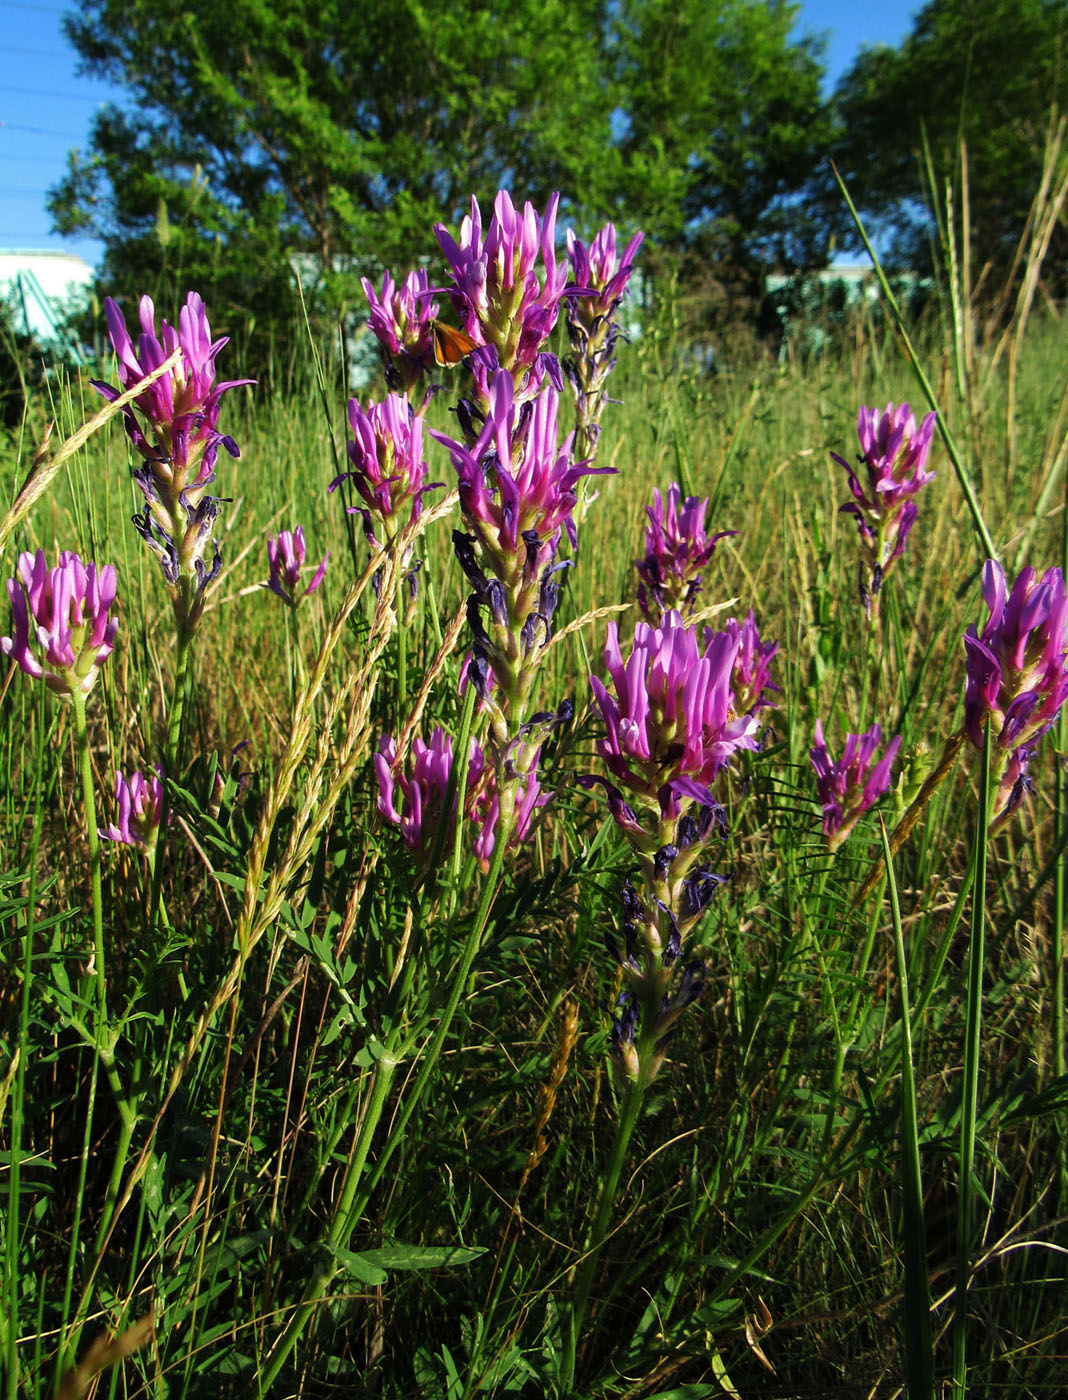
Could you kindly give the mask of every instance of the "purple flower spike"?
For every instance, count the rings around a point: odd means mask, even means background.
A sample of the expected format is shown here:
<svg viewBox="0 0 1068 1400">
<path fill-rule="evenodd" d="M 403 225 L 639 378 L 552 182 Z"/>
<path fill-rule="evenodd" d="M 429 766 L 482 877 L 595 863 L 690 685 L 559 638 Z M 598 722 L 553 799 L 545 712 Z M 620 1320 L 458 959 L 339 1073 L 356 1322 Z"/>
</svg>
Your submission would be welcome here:
<svg viewBox="0 0 1068 1400">
<path fill-rule="evenodd" d="M 407 399 L 392 392 L 380 405 L 370 400 L 365 411 L 355 398 L 349 400 L 348 415 L 353 437 L 345 445 L 354 470 L 340 474 L 328 488 L 332 492 L 345 480 L 351 481 L 366 505 L 347 508 L 350 512 L 362 514 L 366 536 L 375 548 L 379 548 L 405 526 L 421 514 L 423 496 L 441 483 L 427 483 L 427 466 L 423 456 L 423 418 L 413 411 Z M 376 529 L 382 529 L 387 539 L 380 541 Z"/>
<path fill-rule="evenodd" d="M 596 747 L 607 768 L 623 786 L 640 795 L 656 793 L 661 815 L 671 819 L 681 814 L 680 798 L 690 798 L 702 805 L 712 805 L 710 785 L 738 750 L 756 748 L 758 723 L 752 715 L 738 715 L 734 710 L 731 680 L 740 640 L 726 632 L 708 635 L 702 648 L 694 629 L 687 628 L 677 611 L 668 611 L 657 628 L 637 622 L 630 656 L 624 662 L 615 623 L 609 624 L 605 658 L 615 697 L 595 675 L 589 679 L 608 734 Z"/>
<path fill-rule="evenodd" d="M 499 365 L 512 372 L 527 371 L 534 366 L 545 340 L 554 328 L 567 278 L 567 264 L 557 265 L 555 250 L 555 224 L 559 195 L 554 193 L 542 217 L 528 201 L 520 215 L 507 191 L 501 189 L 494 200 L 494 214 L 483 238 L 481 210 L 473 197 L 470 215 L 463 219 L 458 242 L 441 223 L 434 230 L 446 259 L 453 286 L 449 294 L 463 330 L 479 345 L 495 346 Z"/>
<path fill-rule="evenodd" d="M 119 622 L 107 616 L 116 596 L 117 578 L 114 566 L 85 565 L 76 553 L 61 551 L 57 568 L 49 569 L 42 549 L 34 555 L 26 552 L 19 556 L 15 578 L 7 582 L 15 636 L 0 638 L 0 650 L 35 680 L 43 678 L 49 688 L 68 700 L 75 691 L 88 695 L 101 665 L 113 650 Z M 34 652 L 34 642 L 43 655 L 43 663 Z"/>
<path fill-rule="evenodd" d="M 863 736 L 847 732 L 844 755 L 838 764 L 832 759 L 824 738 L 821 722 L 817 719 L 810 757 L 817 776 L 818 792 L 823 811 L 823 828 L 829 850 L 834 851 L 848 835 L 861 815 L 889 790 L 890 770 L 901 743 L 899 735 L 889 743 L 882 758 L 872 766 L 882 735 L 881 727 L 876 724 Z"/>
<path fill-rule="evenodd" d="M 411 778 L 395 773 L 396 745 L 390 736 L 382 735 L 374 762 L 379 785 L 379 811 L 388 820 L 400 826 L 402 838 L 409 849 L 422 850 L 430 844 L 439 823 L 453 758 L 452 739 L 439 727 L 435 727 L 429 745 L 417 737 L 412 745 L 413 761 Z M 401 791 L 401 808 L 396 807 L 396 787 Z"/>
<path fill-rule="evenodd" d="M 99 833 L 102 838 L 131 846 L 149 849 L 155 846 L 163 817 L 163 785 L 159 772 L 147 776 L 136 770 L 127 780 L 120 772 L 116 778 L 116 796 L 118 808 L 118 822 L 110 825 Z"/>
<path fill-rule="evenodd" d="M 592 322 L 594 317 L 609 317 L 616 310 L 624 294 L 633 271 L 634 260 L 645 236 L 640 231 L 630 240 L 621 258 L 617 257 L 615 225 L 609 222 L 599 232 L 588 247 L 569 229 L 566 235 L 566 245 L 573 281 L 565 293 L 570 315 L 573 303 L 576 310 L 585 307 L 585 319 Z M 582 296 L 583 291 L 594 295 Z"/>
<path fill-rule="evenodd" d="M 366 277 L 360 280 L 370 308 L 369 326 L 381 345 L 391 388 L 403 392 L 411 388 L 421 376 L 433 370 L 434 356 L 432 324 L 439 314 L 439 303 L 430 299 L 428 273 L 424 270 L 412 270 L 398 289 L 389 271 L 384 273 L 380 294 Z"/>
<path fill-rule="evenodd" d="M 122 409 L 127 434 L 145 464 L 131 473 L 144 495 L 144 510 L 133 517 L 133 524 L 159 559 L 171 590 L 179 629 L 187 636 L 193 633 L 202 614 L 206 584 L 218 573 L 221 562 L 212 529 L 219 512 L 219 498 L 208 493 L 220 447 L 235 459 L 240 455 L 234 439 L 217 431 L 221 397 L 230 389 L 255 382 L 247 379 L 215 383 L 215 360 L 228 338 L 212 340 L 204 304 L 198 293 L 190 292 L 180 312 L 177 331 L 164 320 L 157 335 L 153 301 L 145 295 L 140 302 L 141 333 L 135 348 L 121 311 L 113 298 L 105 301 L 106 317 L 123 390 L 131 387 L 180 349 L 182 355 L 173 369 L 136 397 L 135 405 L 145 421 L 143 426 L 132 404 Z M 104 382 L 91 383 L 110 402 L 120 393 Z"/>
<path fill-rule="evenodd" d="M 301 591 L 297 592 L 306 556 L 305 538 L 302 527 L 298 526 L 295 531 L 281 530 L 277 537 L 269 536 L 267 546 L 270 575 L 267 586 L 292 608 L 297 607 L 300 602 L 318 589 L 323 580 L 329 559 L 329 553 L 324 557 L 307 586 Z"/>
<path fill-rule="evenodd" d="M 530 407 L 517 405 L 511 375 L 499 369 L 490 382 L 489 411 L 480 434 L 472 449 L 433 429 L 431 435 L 449 449 L 459 477 L 459 493 L 464 515 L 481 542 L 507 573 L 506 561 L 518 560 L 520 538 L 534 533 L 541 542 L 538 564 L 550 563 L 563 528 L 574 545 L 577 535 L 572 513 L 576 502 L 575 487 L 584 474 L 614 472 L 615 468 L 594 468 L 585 463 L 573 464 L 570 453 L 571 437 L 558 444 L 558 393 L 547 385 Z"/>
<path fill-rule="evenodd" d="M 761 642 L 754 613 L 751 609 L 742 623 L 733 618 L 728 620 L 725 627 L 727 632 L 738 637 L 739 644 L 732 679 L 735 709 L 741 714 L 753 714 L 776 703 L 765 695 L 765 691 L 779 692 L 780 688 L 769 680 L 771 663 L 778 651 L 778 642 Z"/>
<path fill-rule="evenodd" d="M 937 421 L 935 412 L 928 413 L 918 429 L 908 404 L 890 405 L 882 412 L 862 406 L 858 414 L 859 461 L 867 476 L 867 491 L 853 465 L 833 452 L 831 457 L 846 469 L 853 500 L 842 506 L 841 511 L 856 517 L 863 554 L 861 594 L 869 613 L 891 565 L 904 554 L 906 541 L 918 514 L 914 497 L 936 474 L 925 469 Z"/>
<path fill-rule="evenodd" d="M 989 721 L 996 725 L 997 745 L 1002 754 L 1031 745 L 1051 727 L 1068 694 L 1068 599 L 1062 572 L 1052 567 L 1039 580 L 1033 568 L 1025 566 L 1008 593 L 1003 569 L 996 560 L 988 560 L 983 569 L 982 590 L 991 616 L 981 635 L 970 625 L 964 637 L 966 651 L 965 730 L 972 743 L 981 747 L 983 727 Z"/>
<path fill-rule="evenodd" d="M 620 335 L 617 314 L 633 270 L 633 263 L 644 236 L 639 232 L 630 240 L 620 260 L 617 256 L 615 226 L 609 222 L 588 247 L 569 230 L 565 241 L 573 279 L 563 293 L 571 354 L 563 362 L 575 402 L 577 425 L 576 438 L 580 455 L 592 456 L 596 450 L 604 407 L 608 403 L 607 384 L 615 365 L 615 346 Z"/>
<path fill-rule="evenodd" d="M 736 531 L 722 531 L 708 538 L 704 522 L 709 500 L 695 497 L 682 498 L 680 487 L 674 483 L 668 488 L 666 499 L 654 488 L 654 503 L 646 508 L 648 520 L 645 530 L 645 555 L 636 565 L 640 577 L 638 600 L 642 612 L 650 622 L 657 622 L 662 614 L 673 608 L 684 613 L 693 611 L 702 582 L 701 572 L 710 561 L 720 539 L 734 535 Z"/>
<path fill-rule="evenodd" d="M 123 410 L 128 433 L 137 451 L 155 466 L 183 476 L 183 483 L 203 484 L 213 479 L 218 446 L 225 446 L 233 457 L 238 455 L 232 440 L 219 434 L 216 428 L 222 394 L 233 388 L 254 383 L 250 378 L 215 384 L 215 358 L 228 341 L 227 336 L 212 341 L 203 299 L 191 290 L 180 312 L 177 331 L 164 320 L 157 335 L 153 300 L 146 295 L 140 301 L 141 332 L 135 349 L 119 305 L 109 296 L 104 303 L 110 339 L 117 358 L 120 383 L 124 391 L 161 365 L 177 348 L 183 352 L 177 366 L 139 395 L 135 401 L 157 438 L 155 443 L 148 442 L 130 405 Z M 93 380 L 94 387 L 110 401 L 120 396 L 110 385 Z"/>
<path fill-rule="evenodd" d="M 396 745 L 390 736 L 382 735 L 374 761 L 379 788 L 378 809 L 385 819 L 399 826 L 404 843 L 415 852 L 428 852 L 443 816 L 443 805 L 453 761 L 452 739 L 442 728 L 435 727 L 428 745 L 417 737 L 412 744 L 412 773 L 409 778 L 397 772 Z M 478 742 L 471 739 L 464 816 L 478 827 L 473 849 L 481 865 L 487 869 L 495 842 L 499 811 L 499 799 L 494 770 Z M 536 775 L 538 751 L 534 752 L 525 782 L 518 784 L 516 795 L 516 818 L 509 845 L 520 843 L 528 834 L 534 813 L 550 800 L 542 793 Z M 455 819 L 455 807 L 449 817 Z"/>
</svg>

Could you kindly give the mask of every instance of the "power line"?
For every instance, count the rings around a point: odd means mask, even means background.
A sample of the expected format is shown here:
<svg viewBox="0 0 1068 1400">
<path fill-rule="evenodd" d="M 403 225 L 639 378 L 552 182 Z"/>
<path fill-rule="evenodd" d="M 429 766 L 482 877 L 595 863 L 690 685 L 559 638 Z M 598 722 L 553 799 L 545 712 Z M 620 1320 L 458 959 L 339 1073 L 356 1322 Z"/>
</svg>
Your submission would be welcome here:
<svg viewBox="0 0 1068 1400">
<path fill-rule="evenodd" d="M 22 96 L 37 97 L 101 104 L 110 99 L 110 94 L 102 94 L 98 96 L 93 96 L 88 94 L 29 88 L 5 85 L 0 85 L 0 93 Z"/>
<path fill-rule="evenodd" d="M 46 51 L 37 49 L 14 46 L 7 46 L 6 53 L 45 58 L 55 61 L 68 62 L 71 56 L 69 52 Z"/>
<path fill-rule="evenodd" d="M 0 131 L 14 131 L 42 136 L 59 137 L 63 139 L 76 141 L 83 139 L 84 133 L 77 134 L 51 129 L 11 122 L 0 119 Z"/>
</svg>

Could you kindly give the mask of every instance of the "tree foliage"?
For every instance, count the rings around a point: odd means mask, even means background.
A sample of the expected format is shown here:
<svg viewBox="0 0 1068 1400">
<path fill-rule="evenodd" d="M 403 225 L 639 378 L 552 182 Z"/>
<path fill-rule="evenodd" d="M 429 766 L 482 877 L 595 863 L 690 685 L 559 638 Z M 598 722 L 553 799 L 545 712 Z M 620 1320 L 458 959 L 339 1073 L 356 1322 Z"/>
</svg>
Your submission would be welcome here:
<svg viewBox="0 0 1068 1400">
<path fill-rule="evenodd" d="M 747 0 L 492 0 L 367 0 L 361 7 L 321 0 L 88 0 L 65 24 L 86 70 L 124 86 L 130 100 L 97 116 L 88 153 L 72 155 L 67 177 L 52 193 L 52 212 L 61 231 L 93 232 L 106 243 L 103 278 L 113 290 L 202 286 L 230 330 L 268 329 L 294 312 L 294 267 L 309 269 L 313 306 L 334 315 L 357 295 L 356 276 L 382 265 L 400 266 L 432 250 L 431 225 L 460 217 L 472 192 L 487 201 L 500 183 L 542 204 L 553 188 L 563 191 L 565 215 L 586 232 L 608 215 L 672 249 L 714 244 L 718 259 L 781 256 L 792 225 L 782 213 L 817 160 L 824 129 L 818 56 L 810 44 L 790 43 L 796 6 Z"/>
<path fill-rule="evenodd" d="M 966 150 L 972 239 L 978 264 L 1003 269 L 1010 264 L 1041 177 L 1043 156 L 1052 111 L 1068 112 L 1068 3 L 1064 0 L 931 0 L 915 19 L 913 29 L 898 49 L 881 46 L 863 51 L 839 83 L 834 101 L 840 132 L 834 155 L 856 202 L 895 237 L 898 257 L 916 267 L 926 260 L 931 223 L 927 213 L 931 199 L 923 146 L 926 142 L 937 182 L 956 181 L 958 193 L 962 141 Z M 1063 270 L 1068 244 L 1062 228 L 1050 264 Z"/>
</svg>

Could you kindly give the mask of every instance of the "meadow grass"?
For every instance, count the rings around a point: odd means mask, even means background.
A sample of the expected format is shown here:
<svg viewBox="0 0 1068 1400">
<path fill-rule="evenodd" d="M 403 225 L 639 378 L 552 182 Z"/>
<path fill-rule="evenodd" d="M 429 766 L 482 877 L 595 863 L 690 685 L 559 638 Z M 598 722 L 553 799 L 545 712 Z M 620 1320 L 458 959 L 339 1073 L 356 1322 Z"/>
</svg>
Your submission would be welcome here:
<svg viewBox="0 0 1068 1400">
<path fill-rule="evenodd" d="M 406 605 L 398 555 L 372 551 L 327 485 L 344 464 L 344 371 L 325 350 L 321 380 L 297 357 L 290 382 L 231 394 L 227 424 L 243 454 L 219 467 L 224 568 L 208 594 L 167 798 L 173 813 L 155 865 L 122 844 L 101 853 L 107 1015 L 95 1008 L 90 855 L 71 710 L 7 665 L 0 676 L 0 956 L 4 1241 L 0 1321 L 5 1397 L 294 1395 L 469 1396 L 897 1396 L 932 1394 L 963 1342 L 973 1394 L 1054 1395 L 1063 1391 L 1066 1178 L 1063 985 L 1057 924 L 1064 843 L 1054 818 L 1064 739 L 1046 739 L 1022 813 L 988 845 L 980 836 L 980 756 L 966 744 L 887 869 L 874 813 L 832 857 L 824 844 L 808 752 L 817 716 L 838 740 L 875 722 L 903 738 L 904 766 L 915 788 L 962 720 L 964 626 L 982 622 L 976 535 L 945 453 L 872 625 L 856 595 L 857 536 L 835 451 L 852 457 L 858 405 L 920 400 L 897 338 L 865 314 L 823 351 L 690 374 L 669 326 L 623 347 L 598 458 L 619 472 L 594 482 L 538 691 L 543 708 L 574 698 L 575 718 L 547 741 L 541 783 L 556 795 L 527 840 L 480 871 L 459 828 L 444 828 L 428 871 L 378 816 L 371 756 L 381 734 L 478 724 L 457 693 L 466 585 L 452 555 L 455 498 L 439 490 L 411 540 L 424 561 L 415 605 Z M 728 816 L 716 867 L 729 876 L 695 935 L 709 973 L 641 1107 L 603 1241 L 590 1235 L 618 1118 L 607 1031 L 620 974 L 603 947 L 632 857 L 602 805 L 574 781 L 597 767 L 588 671 L 600 671 L 610 607 L 629 636 L 646 504 L 672 481 L 710 500 L 710 529 L 734 529 L 705 573 L 701 603 L 757 620 L 780 645 L 760 751 L 739 756 L 716 788 Z M 113 819 L 114 773 L 148 768 L 166 749 L 175 703 L 174 623 L 163 582 L 132 529 L 129 445 L 114 420 L 74 454 L 10 539 L 4 577 L 22 548 L 67 549 L 118 566 L 120 641 L 88 703 L 86 747 L 100 825 Z M 1036 314 L 1007 385 L 1003 365 L 977 395 L 962 392 L 937 325 L 920 344 L 1006 569 L 1063 563 L 1065 324 Z M 976 914 L 985 936 L 972 1224 L 958 1238 L 962 1070 Z M 3 460 L 7 501 L 24 480 L 47 415 L 62 442 L 100 406 L 80 379 L 32 407 Z M 267 589 L 266 535 L 302 523 L 311 560 L 332 554 L 323 587 L 292 614 Z M 954 1284 L 963 1266 L 968 1319 L 954 1331 Z M 433 446 L 431 477 L 452 483 L 448 454 Z M 890 828 L 904 806 L 900 794 L 880 807 Z M 589 1301 L 576 1311 L 577 1279 L 590 1276 Z M 429 416 L 449 426 L 445 393 Z"/>
</svg>

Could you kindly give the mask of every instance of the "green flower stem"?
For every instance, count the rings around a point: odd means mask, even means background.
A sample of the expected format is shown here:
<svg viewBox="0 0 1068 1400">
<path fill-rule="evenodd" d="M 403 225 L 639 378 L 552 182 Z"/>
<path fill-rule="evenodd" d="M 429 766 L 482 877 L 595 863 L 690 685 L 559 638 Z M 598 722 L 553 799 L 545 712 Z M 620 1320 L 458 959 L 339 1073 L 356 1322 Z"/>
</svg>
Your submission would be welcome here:
<svg viewBox="0 0 1068 1400">
<path fill-rule="evenodd" d="M 418 1076 L 398 1112 L 393 1129 L 370 1175 L 367 1185 L 354 1206 L 353 1227 L 357 1223 L 403 1136 L 407 1124 L 419 1103 L 439 1058 L 450 1026 L 461 998 L 467 989 L 467 981 L 476 956 L 481 946 L 492 902 L 499 880 L 509 833 L 498 826 L 496 843 L 475 919 L 461 954 L 461 959 L 450 989 L 449 998 L 423 1060 Z"/>
<path fill-rule="evenodd" d="M 968 1314 L 968 1291 L 972 1237 L 973 1193 L 972 1173 L 975 1153 L 984 957 L 985 897 L 987 858 L 987 839 L 992 781 L 991 766 L 991 726 L 988 720 L 985 729 L 980 775 L 980 797 L 975 842 L 971 940 L 967 991 L 961 1122 L 958 1164 L 957 1254 L 954 1299 L 953 1349 L 953 1394 L 956 1400 L 962 1400 L 967 1393 L 966 1341 Z"/>
<path fill-rule="evenodd" d="M 181 624 L 177 631 L 176 669 L 174 687 L 167 725 L 166 774 L 170 775 L 176 771 L 181 748 L 192 636 Z"/>
<path fill-rule="evenodd" d="M 655 1012 L 643 1007 L 638 1049 L 639 1073 L 637 1079 L 628 1081 L 609 1161 L 605 1172 L 597 1210 L 589 1236 L 586 1252 L 579 1266 L 571 1307 L 565 1326 L 564 1348 L 560 1376 L 560 1394 L 565 1397 L 573 1394 L 579 1342 L 601 1251 L 610 1231 L 620 1177 L 629 1153 L 630 1142 L 641 1115 L 644 1098 L 645 1071 L 655 1050 Z"/>
<path fill-rule="evenodd" d="M 499 825 L 492 861 L 469 938 L 464 946 L 445 1007 L 422 1061 L 421 1068 L 396 1117 L 393 1129 L 365 1186 L 360 1189 L 369 1149 L 386 1104 L 396 1065 L 402 1060 L 400 1028 L 393 1030 L 376 1062 L 370 1098 L 357 1133 L 338 1204 L 323 1241 L 329 1256 L 318 1270 L 286 1328 L 273 1349 L 259 1381 L 260 1394 L 269 1394 L 311 1315 L 342 1267 L 336 1261 L 336 1250 L 344 1248 L 362 1218 L 373 1191 L 404 1134 L 408 1122 L 420 1102 L 440 1056 L 482 939 L 499 880 L 510 831 Z"/>
<path fill-rule="evenodd" d="M 76 687 L 71 693 L 71 708 L 81 782 L 89 857 L 92 894 L 92 907 L 97 1016 L 96 1021 L 96 1043 L 99 1051 L 106 1043 L 107 1015 L 106 980 L 102 914 L 101 860 L 95 805 L 91 758 L 87 733 L 85 696 Z"/>
<path fill-rule="evenodd" d="M 152 873 L 149 920 L 151 932 L 154 936 L 159 920 L 166 917 L 162 914 L 164 858 L 168 827 L 169 793 L 171 779 L 177 770 L 180 753 L 192 637 L 180 623 L 177 630 L 176 671 L 174 688 L 167 720 L 167 735 L 162 775 L 162 818 L 151 865 Z"/>
<path fill-rule="evenodd" d="M 97 1081 L 98 1055 L 92 1058 L 85 1115 L 85 1122 L 77 1188 L 75 1193 L 61 1315 L 59 1342 L 56 1351 L 55 1390 L 58 1391 L 68 1355 L 73 1351 L 77 1338 L 77 1325 L 68 1330 L 74 1273 L 79 1250 L 81 1219 L 87 1176 L 88 1161 L 91 1145 Z"/>
<path fill-rule="evenodd" d="M 339 1202 L 323 1241 L 327 1257 L 320 1266 L 270 1356 L 265 1370 L 259 1379 L 260 1394 L 270 1394 L 272 1386 L 293 1349 L 309 1317 L 319 1304 L 341 1268 L 337 1261 L 336 1250 L 346 1245 L 351 1233 L 350 1225 L 353 1203 L 374 1134 L 385 1107 L 398 1060 L 388 1051 L 379 1056 L 375 1063 L 370 1096 L 351 1153 Z"/>
<path fill-rule="evenodd" d="M 7 1400 L 16 1400 L 20 1388 L 19 1359 L 17 1346 L 20 1287 L 19 1255 L 21 1190 L 21 1134 L 24 1112 L 26 1067 L 29 1056 L 30 996 L 32 982 L 38 887 L 38 860 L 46 802 L 42 793 L 46 743 L 52 732 L 46 734 L 43 689 L 40 694 L 35 728 L 38 740 L 34 770 L 33 824 L 28 856 L 28 884 L 23 945 L 23 969 L 18 1032 L 10 1110 L 10 1163 L 5 1248 L 5 1289 L 7 1300 L 4 1346 Z M 53 784 L 57 778 L 53 769 Z"/>
<path fill-rule="evenodd" d="M 107 986 L 102 914 L 101 856 L 86 719 L 85 696 L 76 688 L 71 695 L 72 719 L 78 754 L 89 856 L 92 892 L 96 1011 L 93 1026 L 93 1044 L 97 1059 L 103 1066 L 120 1115 L 120 1133 L 107 1194 L 96 1237 L 96 1251 L 100 1250 L 105 1239 L 118 1196 L 118 1188 L 137 1121 L 136 1101 L 127 1099 L 115 1061 L 116 1034 L 109 1025 L 107 1002 Z M 86 1133 L 65 1288 L 63 1318 L 68 1318 L 75 1258 L 80 1234 L 80 1218 L 97 1082 L 94 1062 L 86 1120 Z M 75 1340 L 84 1318 L 88 1298 L 83 1295 L 68 1342 Z M 61 1365 L 67 1348 L 61 1344 L 58 1355 Z"/>
<path fill-rule="evenodd" d="M 908 968 L 898 893 L 885 825 L 879 818 L 890 895 L 901 1006 L 902 1047 L 901 1066 L 901 1180 L 904 1241 L 904 1324 L 905 1358 L 909 1400 L 934 1400 L 935 1391 L 930 1314 L 930 1300 L 918 1122 L 910 1014 Z"/>
</svg>

